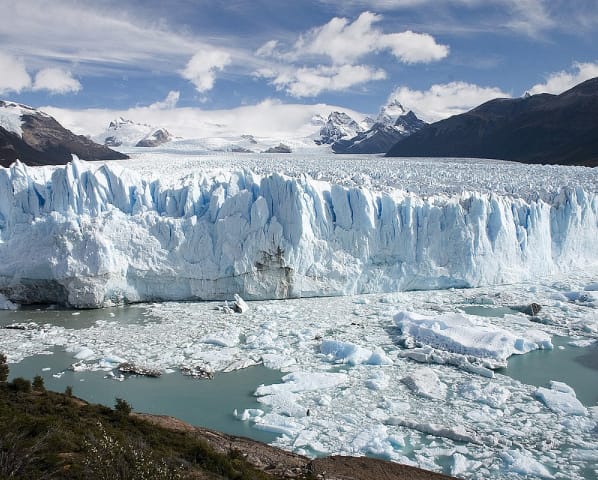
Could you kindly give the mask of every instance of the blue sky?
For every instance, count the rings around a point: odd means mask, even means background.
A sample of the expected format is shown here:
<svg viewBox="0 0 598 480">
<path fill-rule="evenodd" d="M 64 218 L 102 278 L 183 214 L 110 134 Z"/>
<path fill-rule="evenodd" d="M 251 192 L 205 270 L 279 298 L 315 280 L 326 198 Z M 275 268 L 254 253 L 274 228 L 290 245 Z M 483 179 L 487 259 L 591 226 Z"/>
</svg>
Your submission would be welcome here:
<svg viewBox="0 0 598 480">
<path fill-rule="evenodd" d="M 231 109 L 268 102 L 288 104 L 324 104 L 337 105 L 365 113 L 374 113 L 392 95 L 430 121 L 458 113 L 496 96 L 521 96 L 525 91 L 558 93 L 580 81 L 598 75 L 598 9 L 595 0 L 308 0 L 304 1 L 258 0 L 205 1 L 109 0 L 0 0 L 4 19 L 0 24 L 0 97 L 28 104 L 72 110 L 101 109 L 120 111 L 153 104 L 156 109 L 195 108 L 205 111 Z"/>
</svg>

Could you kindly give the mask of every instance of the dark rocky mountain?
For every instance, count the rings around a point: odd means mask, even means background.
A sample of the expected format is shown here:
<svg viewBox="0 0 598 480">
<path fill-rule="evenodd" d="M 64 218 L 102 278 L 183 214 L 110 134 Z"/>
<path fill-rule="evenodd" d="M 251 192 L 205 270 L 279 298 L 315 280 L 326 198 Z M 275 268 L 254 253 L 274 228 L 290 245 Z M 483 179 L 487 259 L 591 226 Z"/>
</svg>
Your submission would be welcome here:
<svg viewBox="0 0 598 480">
<path fill-rule="evenodd" d="M 0 101 L 0 165 L 6 167 L 18 159 L 28 165 L 44 165 L 65 164 L 71 161 L 73 154 L 85 160 L 101 160 L 124 159 L 129 158 L 128 156 L 96 143 L 84 136 L 76 135 L 63 127 L 52 117 L 40 111 L 30 107 L 10 102 Z"/>
<path fill-rule="evenodd" d="M 266 150 L 263 151 L 263 153 L 292 153 L 292 151 L 290 147 L 282 143 L 280 143 L 276 146 L 271 147 Z"/>
<path fill-rule="evenodd" d="M 348 139 L 341 139 L 335 142 L 332 146 L 332 150 L 336 153 L 359 154 L 366 154 L 385 153 L 394 145 L 406 137 L 420 130 L 424 126 L 428 124 L 420 119 L 411 111 L 395 117 L 389 116 L 384 106 L 381 113 L 378 117 L 378 121 L 367 131 L 358 133 L 355 137 Z"/>
<path fill-rule="evenodd" d="M 598 166 L 598 77 L 586 81 L 559 95 L 541 94 L 514 99 L 497 99 L 487 102 L 468 112 L 431 124 L 394 145 L 388 152 L 389 156 L 458 157 L 492 158 L 529 163 Z"/>
</svg>

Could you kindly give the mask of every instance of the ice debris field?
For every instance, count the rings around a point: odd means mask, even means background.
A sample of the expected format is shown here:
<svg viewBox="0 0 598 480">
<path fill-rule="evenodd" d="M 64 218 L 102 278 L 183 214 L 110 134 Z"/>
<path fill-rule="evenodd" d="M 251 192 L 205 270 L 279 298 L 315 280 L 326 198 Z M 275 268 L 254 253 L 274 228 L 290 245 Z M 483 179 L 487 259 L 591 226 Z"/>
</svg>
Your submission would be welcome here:
<svg viewBox="0 0 598 480">
<path fill-rule="evenodd" d="M 187 157 L 169 165 L 147 155 L 138 160 L 106 166 L 76 162 L 66 167 L 34 169 L 19 165 L 0 171 L 0 230 L 1 306 L 11 309 L 28 300 L 64 301 L 76 306 L 95 306 L 129 300 L 233 299 L 235 292 L 248 301 L 241 313 L 225 313 L 221 302 L 163 302 L 133 306 L 146 321 L 126 324 L 113 320 L 110 309 L 91 325 L 77 326 L 77 314 L 61 325 L 27 322 L 27 310 L 9 310 L 1 316 L 20 320 L 0 331 L 0 347 L 13 362 L 60 347 L 73 355 L 73 370 L 104 370 L 110 382 L 123 362 L 166 373 L 184 369 L 218 374 L 259 364 L 285 373 L 281 383 L 255 386 L 261 409 L 239 406 L 233 415 L 254 428 L 278 434 L 275 445 L 309 455 L 371 455 L 471 479 L 598 478 L 598 406 L 580 402 L 574 389 L 561 380 L 534 387 L 509 377 L 500 370 L 514 357 L 554 348 L 555 335 L 572 337 L 564 348 L 592 350 L 598 338 L 597 217 L 597 174 L 592 169 L 528 166 L 497 162 L 361 159 L 347 167 L 347 158 L 321 160 L 316 180 L 316 158 L 304 158 L 310 177 L 299 174 L 298 157 L 271 157 L 278 169 L 253 157 Z M 480 307 L 496 313 L 480 315 Z"/>
</svg>

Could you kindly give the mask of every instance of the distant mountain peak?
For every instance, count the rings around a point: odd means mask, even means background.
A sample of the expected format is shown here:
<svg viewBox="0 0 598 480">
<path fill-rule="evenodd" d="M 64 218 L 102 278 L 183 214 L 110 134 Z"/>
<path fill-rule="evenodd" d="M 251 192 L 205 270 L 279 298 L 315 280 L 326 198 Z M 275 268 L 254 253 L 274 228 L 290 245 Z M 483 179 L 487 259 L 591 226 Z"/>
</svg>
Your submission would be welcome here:
<svg viewBox="0 0 598 480">
<path fill-rule="evenodd" d="M 347 114 L 343 112 L 334 111 L 329 114 L 329 116 L 320 130 L 320 139 L 315 142 L 319 144 L 332 144 L 344 137 L 348 138 L 352 138 L 358 133 L 363 131 L 364 129 L 359 123 Z"/>
<path fill-rule="evenodd" d="M 125 146 L 130 147 L 134 146 L 143 147 L 154 147 L 170 141 L 174 138 L 166 129 L 143 123 L 139 123 L 125 118 L 121 116 L 111 121 L 106 130 L 99 135 L 95 137 L 97 141 L 105 145 L 113 147 Z"/>
<path fill-rule="evenodd" d="M 395 98 L 385 105 L 382 106 L 376 119 L 376 123 L 381 123 L 387 125 L 394 125 L 399 117 L 408 113 L 408 110 Z"/>
</svg>

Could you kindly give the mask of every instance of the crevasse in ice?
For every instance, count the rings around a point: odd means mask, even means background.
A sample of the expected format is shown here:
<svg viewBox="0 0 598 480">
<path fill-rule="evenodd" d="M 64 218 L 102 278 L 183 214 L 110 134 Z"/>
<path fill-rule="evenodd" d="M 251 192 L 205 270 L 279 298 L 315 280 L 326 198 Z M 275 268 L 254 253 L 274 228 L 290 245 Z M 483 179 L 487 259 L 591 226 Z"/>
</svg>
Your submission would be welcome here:
<svg viewBox="0 0 598 480">
<path fill-rule="evenodd" d="M 76 307 L 96 307 L 118 303 L 150 300 L 223 299 L 238 293 L 246 299 L 266 299 L 489 285 L 516 282 L 586 267 L 598 257 L 598 202 L 596 193 L 569 187 L 536 199 L 486 193 L 437 194 L 425 196 L 399 190 L 381 191 L 314 180 L 307 176 L 292 178 L 276 173 L 261 175 L 248 170 L 226 172 L 213 177 L 194 171 L 174 185 L 149 180 L 117 164 L 96 166 L 76 160 L 45 175 L 35 174 L 20 162 L 0 171 L 0 293 L 15 302 L 60 302 Z"/>
</svg>

